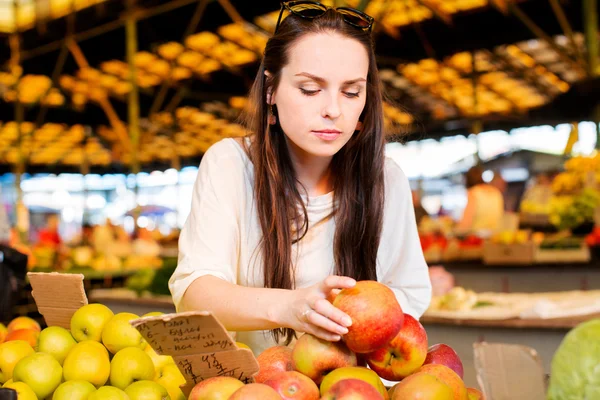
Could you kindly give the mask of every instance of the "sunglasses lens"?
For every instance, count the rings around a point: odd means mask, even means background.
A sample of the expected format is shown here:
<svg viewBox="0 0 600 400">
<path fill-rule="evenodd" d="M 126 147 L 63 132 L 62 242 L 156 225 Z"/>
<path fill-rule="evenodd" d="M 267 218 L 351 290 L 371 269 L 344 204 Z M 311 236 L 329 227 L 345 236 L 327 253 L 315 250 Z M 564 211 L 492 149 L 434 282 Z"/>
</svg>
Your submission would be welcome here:
<svg viewBox="0 0 600 400">
<path fill-rule="evenodd" d="M 354 12 L 347 10 L 338 10 L 338 12 L 342 14 L 347 22 L 357 27 L 366 29 L 370 27 L 371 23 L 363 16 Z"/>
<path fill-rule="evenodd" d="M 296 3 L 298 4 L 291 5 L 290 9 L 293 13 L 306 18 L 314 18 L 322 16 L 327 10 L 325 6 L 317 4 L 309 3 Z"/>
</svg>

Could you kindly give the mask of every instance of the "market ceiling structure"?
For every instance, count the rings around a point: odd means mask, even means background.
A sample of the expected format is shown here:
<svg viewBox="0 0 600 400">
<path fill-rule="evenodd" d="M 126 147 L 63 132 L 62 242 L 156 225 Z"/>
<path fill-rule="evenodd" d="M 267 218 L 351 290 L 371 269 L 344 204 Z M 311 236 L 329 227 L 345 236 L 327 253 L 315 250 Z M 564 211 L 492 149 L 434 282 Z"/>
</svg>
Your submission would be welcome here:
<svg viewBox="0 0 600 400">
<path fill-rule="evenodd" d="M 13 1 L 0 1 L 0 78 L 0 168 L 9 169 L 21 160 L 29 171 L 63 170 L 84 165 L 96 170 L 127 168 L 133 164 L 147 168 L 195 164 L 210 145 L 222 138 L 245 134 L 236 121 L 279 12 L 276 1 L 184 0 L 163 1 L 155 0 L 122 1 L 110 0 L 18 0 L 16 8 Z M 585 31 L 584 10 L 593 10 L 596 1 L 524 0 L 348 0 L 346 4 L 362 8 L 379 21 L 375 27 L 376 46 L 382 81 L 392 101 L 384 109 L 389 133 L 411 133 L 419 139 L 452 131 L 464 133 L 478 129 L 564 122 L 566 118 L 587 118 L 598 99 L 597 91 L 575 96 L 584 105 L 575 109 L 582 114 L 563 116 L 552 105 L 598 83 L 597 51 L 590 55 L 589 43 L 598 44 L 597 19 L 594 36 Z M 137 74 L 131 80 L 128 53 Z"/>
</svg>

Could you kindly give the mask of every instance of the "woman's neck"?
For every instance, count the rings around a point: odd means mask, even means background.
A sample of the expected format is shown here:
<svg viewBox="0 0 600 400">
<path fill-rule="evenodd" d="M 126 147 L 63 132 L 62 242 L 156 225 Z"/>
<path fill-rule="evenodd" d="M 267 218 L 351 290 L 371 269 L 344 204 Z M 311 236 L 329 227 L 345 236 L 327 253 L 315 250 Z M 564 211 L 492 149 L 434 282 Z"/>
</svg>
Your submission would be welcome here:
<svg viewBox="0 0 600 400">
<path fill-rule="evenodd" d="M 296 174 L 296 176 L 301 185 L 306 189 L 308 196 L 313 197 L 323 195 L 332 191 L 333 187 L 330 172 L 330 168 L 332 157 L 321 157 L 312 155 L 304 151 L 287 139 L 289 155 Z"/>
</svg>

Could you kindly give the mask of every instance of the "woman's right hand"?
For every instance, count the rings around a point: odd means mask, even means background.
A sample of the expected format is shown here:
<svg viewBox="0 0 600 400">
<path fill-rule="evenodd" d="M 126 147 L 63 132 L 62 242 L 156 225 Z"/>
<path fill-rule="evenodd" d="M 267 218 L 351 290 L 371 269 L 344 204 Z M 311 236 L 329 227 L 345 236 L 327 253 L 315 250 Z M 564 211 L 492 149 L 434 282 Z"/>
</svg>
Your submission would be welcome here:
<svg viewBox="0 0 600 400">
<path fill-rule="evenodd" d="M 321 282 L 310 287 L 290 291 L 286 301 L 282 302 L 282 306 L 276 319 L 282 326 L 301 332 L 309 333 L 315 336 L 328 341 L 339 341 L 348 331 L 347 327 L 351 326 L 352 322 L 349 316 L 334 306 L 328 299 L 331 295 L 342 289 L 352 287 L 357 283 L 353 278 L 331 275 Z"/>
</svg>

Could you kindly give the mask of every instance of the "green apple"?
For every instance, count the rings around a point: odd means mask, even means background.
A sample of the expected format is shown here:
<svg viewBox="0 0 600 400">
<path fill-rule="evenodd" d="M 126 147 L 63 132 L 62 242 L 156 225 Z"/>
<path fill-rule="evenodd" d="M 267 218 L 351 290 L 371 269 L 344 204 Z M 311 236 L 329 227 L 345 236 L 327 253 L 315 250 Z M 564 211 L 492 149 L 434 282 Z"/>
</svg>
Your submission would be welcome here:
<svg viewBox="0 0 600 400">
<path fill-rule="evenodd" d="M 39 399 L 44 399 L 52 393 L 60 385 L 62 378 L 62 367 L 54 357 L 45 353 L 35 353 L 20 360 L 16 365 L 13 372 L 13 378 L 14 382 L 24 382 L 33 390 Z"/>
<path fill-rule="evenodd" d="M 27 342 L 19 340 L 11 341 L 0 344 L 0 384 L 3 384 L 12 379 L 14 367 L 21 359 L 34 353 L 33 349 Z"/>
<path fill-rule="evenodd" d="M 78 309 L 72 316 L 70 326 L 71 332 L 76 341 L 80 342 L 86 340 L 93 340 L 99 342 L 101 341 L 103 329 L 106 324 L 115 314 L 107 307 L 101 304 L 88 304 Z"/>
<path fill-rule="evenodd" d="M 129 396 L 130 400 L 170 400 L 169 394 L 165 388 L 159 384 L 155 382 L 147 380 L 144 380 L 135 382 L 130 385 L 125 389 L 125 393 Z"/>
<path fill-rule="evenodd" d="M 117 352 L 112 359 L 110 366 L 110 381 L 111 385 L 123 390 L 136 381 L 153 380 L 155 376 L 155 368 L 151 358 L 141 349 L 133 347 L 128 347 Z"/>
<path fill-rule="evenodd" d="M 114 387 L 108 386 L 103 386 L 88 396 L 87 400 L 131 400 L 126 393 L 120 389 Z"/>
<path fill-rule="evenodd" d="M 146 317 L 161 316 L 165 313 L 156 311 L 157 312 L 150 312 L 143 315 L 142 314 L 142 318 Z"/>
<path fill-rule="evenodd" d="M 136 315 L 131 313 L 118 313 L 107 322 L 102 333 L 102 342 L 112 354 L 116 354 L 118 351 L 128 347 L 136 347 L 143 350 L 147 346 L 147 342 L 143 338 L 136 328 L 132 327 L 129 321 L 140 318 Z"/>
<path fill-rule="evenodd" d="M 178 368 L 175 364 L 168 364 L 157 371 L 157 378 L 154 380 L 161 385 L 166 389 L 170 396 L 171 400 L 187 400 L 181 389 L 179 388 L 187 382 L 184 377 Z"/>
<path fill-rule="evenodd" d="M 389 396 L 385 387 L 379 376 L 372 370 L 364 367 L 342 367 L 334 370 L 325 376 L 320 386 L 320 392 L 322 396 L 327 393 L 334 384 L 345 379 L 356 379 L 364 381 L 370 384 L 381 394 L 383 398 L 387 400 Z"/>
<path fill-rule="evenodd" d="M 8 333 L 8 329 L 7 328 L 4 324 L 0 323 L 0 343 L 4 342 L 4 340 Z"/>
<path fill-rule="evenodd" d="M 104 385 L 108 379 L 110 372 L 110 362 L 108 352 L 101 344 L 95 341 L 89 340 L 80 342 L 73 347 L 65 359 L 63 366 L 63 373 L 65 381 L 76 380 L 81 380 L 89 382 L 97 388 Z"/>
<path fill-rule="evenodd" d="M 22 382 L 11 382 L 11 383 L 4 385 L 3 388 L 13 389 L 17 392 L 17 396 L 18 400 L 39 400 L 35 392 L 26 384 Z"/>
<path fill-rule="evenodd" d="M 41 332 L 38 341 L 38 351 L 52 355 L 62 366 L 64 360 L 72 347 L 76 345 L 77 343 L 69 331 L 61 327 L 53 326 L 45 329 Z"/>
<path fill-rule="evenodd" d="M 152 360 L 157 371 L 163 367 L 168 364 L 175 364 L 175 362 L 171 356 L 157 354 L 154 350 L 150 345 L 147 345 L 144 351 L 149 355 Z"/>
<path fill-rule="evenodd" d="M 68 381 L 61 384 L 58 387 L 54 392 L 51 400 L 87 400 L 88 396 L 92 393 L 96 391 L 96 388 L 90 383 L 86 381 L 78 380 Z"/>
</svg>

